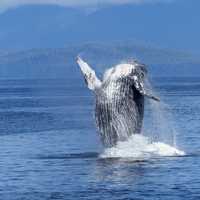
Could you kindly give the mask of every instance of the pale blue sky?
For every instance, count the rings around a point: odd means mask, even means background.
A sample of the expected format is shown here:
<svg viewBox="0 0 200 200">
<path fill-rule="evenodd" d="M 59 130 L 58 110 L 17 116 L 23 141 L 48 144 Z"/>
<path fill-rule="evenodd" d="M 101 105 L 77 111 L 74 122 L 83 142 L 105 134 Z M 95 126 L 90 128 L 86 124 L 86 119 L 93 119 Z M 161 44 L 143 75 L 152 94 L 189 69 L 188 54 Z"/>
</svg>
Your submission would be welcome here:
<svg viewBox="0 0 200 200">
<path fill-rule="evenodd" d="M 56 47 L 63 47 L 70 43 L 76 43 L 92 41 L 102 42 L 131 40 L 140 42 L 144 44 L 151 44 L 157 46 L 168 48 L 196 51 L 200 52 L 199 38 L 200 32 L 200 28 L 199 24 L 200 18 L 200 0 L 108 0 L 21 0 L 0 0 L 0 9 L 5 11 L 0 14 L 0 24 L 1 28 L 0 37 L 0 48 L 33 48 Z M 94 12 L 84 12 L 88 9 Z"/>
</svg>

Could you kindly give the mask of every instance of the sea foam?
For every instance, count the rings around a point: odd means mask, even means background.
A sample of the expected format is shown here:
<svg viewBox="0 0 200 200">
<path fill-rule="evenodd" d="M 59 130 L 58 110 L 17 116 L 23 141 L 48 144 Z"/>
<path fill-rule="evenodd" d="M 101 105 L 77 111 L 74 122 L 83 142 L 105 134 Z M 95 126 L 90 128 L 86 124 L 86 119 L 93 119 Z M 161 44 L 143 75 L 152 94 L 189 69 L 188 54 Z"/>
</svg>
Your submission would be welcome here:
<svg viewBox="0 0 200 200">
<path fill-rule="evenodd" d="M 136 134 L 130 137 L 127 141 L 119 142 L 118 142 L 116 146 L 109 148 L 104 149 L 104 150 L 100 156 L 102 158 L 132 158 L 137 160 L 141 160 L 149 158 L 157 157 L 170 156 L 184 156 L 185 152 L 178 149 L 162 142 L 151 142 L 151 140 L 147 137 L 142 135 Z"/>
</svg>

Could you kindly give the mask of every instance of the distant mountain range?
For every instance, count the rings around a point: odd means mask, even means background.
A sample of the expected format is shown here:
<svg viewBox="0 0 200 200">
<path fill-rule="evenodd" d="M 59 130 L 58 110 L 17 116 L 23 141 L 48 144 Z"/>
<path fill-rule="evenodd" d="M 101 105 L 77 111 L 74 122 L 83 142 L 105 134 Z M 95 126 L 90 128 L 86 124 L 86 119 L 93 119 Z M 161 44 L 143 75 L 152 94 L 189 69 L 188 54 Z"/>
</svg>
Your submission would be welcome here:
<svg viewBox="0 0 200 200">
<path fill-rule="evenodd" d="M 199 22 L 200 16 L 199 8 L 200 4 L 200 0 L 177 0 L 170 3 L 166 3 L 114 6 L 106 7 L 98 9 L 94 12 L 85 12 L 81 9 L 67 8 L 56 6 L 41 5 L 35 6 L 31 5 L 14 8 L 0 14 L 0 79 L 11 79 L 19 78 L 23 79 L 52 78 L 65 78 L 80 79 L 80 72 L 75 62 L 75 58 L 79 54 L 89 62 L 100 75 L 107 68 L 125 60 L 135 58 L 147 65 L 151 76 L 199 76 L 200 72 L 200 60 L 197 55 L 200 50 L 199 40 L 200 30 Z M 196 57 L 194 54 L 184 53 L 185 48 L 188 52 L 193 51 L 197 52 Z M 177 49 L 176 51 L 166 49 Z"/>
<path fill-rule="evenodd" d="M 20 51 L 0 51 L 0 79 L 12 79 L 18 78 L 22 79 L 57 78 L 80 79 L 80 72 L 76 63 L 76 56 L 79 55 L 83 57 L 95 69 L 98 74 L 102 74 L 104 70 L 118 63 L 132 59 L 136 59 L 146 64 L 149 70 L 150 75 L 155 77 L 156 76 L 160 77 L 165 76 L 169 77 L 194 76 L 199 76 L 200 72 L 200 59 L 197 57 L 190 54 L 178 51 L 174 51 L 144 46 L 140 46 L 130 42 L 125 43 L 87 43 L 83 45 L 73 45 L 63 48 L 56 48 L 36 49 Z"/>
<path fill-rule="evenodd" d="M 133 40 L 138 42 L 142 41 L 145 45 L 149 43 L 158 46 L 174 49 L 181 49 L 192 50 L 200 52 L 199 38 L 200 32 L 200 28 L 199 24 L 200 14 L 199 10 L 200 4 L 199 0 L 180 0 L 169 3 L 163 3 L 134 5 L 114 6 L 98 9 L 94 12 L 88 14 L 81 10 L 56 6 L 22 6 L 0 14 L 0 49 L 16 48 L 17 49 L 44 48 L 63 48 L 70 44 L 78 44 L 90 41 L 106 42 L 115 41 L 122 41 Z"/>
</svg>

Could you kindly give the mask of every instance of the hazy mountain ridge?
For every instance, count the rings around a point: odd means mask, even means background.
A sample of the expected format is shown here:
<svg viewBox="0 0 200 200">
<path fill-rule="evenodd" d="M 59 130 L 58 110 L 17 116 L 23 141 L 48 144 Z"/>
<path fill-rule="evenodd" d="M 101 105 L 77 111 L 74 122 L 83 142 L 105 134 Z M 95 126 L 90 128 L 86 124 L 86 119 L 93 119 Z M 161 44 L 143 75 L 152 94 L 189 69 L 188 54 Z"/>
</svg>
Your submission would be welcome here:
<svg viewBox="0 0 200 200">
<path fill-rule="evenodd" d="M 79 55 L 86 59 L 96 70 L 98 73 L 102 74 L 104 70 L 118 63 L 132 59 L 136 59 L 147 65 L 152 76 L 191 76 L 199 74 L 200 70 L 199 68 L 200 60 L 191 54 L 182 52 L 135 45 L 130 43 L 106 44 L 90 43 L 82 45 L 72 45 L 65 48 L 45 49 L 35 49 L 23 51 L 0 53 L 0 78 L 55 78 L 76 77 L 81 75 L 76 64 L 76 56 Z"/>
</svg>

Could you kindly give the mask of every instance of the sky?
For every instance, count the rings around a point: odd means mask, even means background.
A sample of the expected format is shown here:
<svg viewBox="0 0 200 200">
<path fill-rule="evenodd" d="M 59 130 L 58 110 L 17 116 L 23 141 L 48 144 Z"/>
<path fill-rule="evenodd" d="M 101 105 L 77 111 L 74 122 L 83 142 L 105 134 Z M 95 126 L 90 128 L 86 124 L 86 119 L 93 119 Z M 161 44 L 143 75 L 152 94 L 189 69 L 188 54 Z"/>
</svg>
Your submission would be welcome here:
<svg viewBox="0 0 200 200">
<path fill-rule="evenodd" d="M 124 41 L 134 41 L 141 45 L 149 45 L 164 48 L 187 50 L 200 52 L 199 38 L 200 32 L 200 28 L 199 24 L 200 14 L 199 10 L 200 6 L 200 0 L 0 0 L 0 11 L 5 11 L 0 13 L 0 49 L 7 49 L 14 48 L 19 49 L 64 47 L 69 44 L 76 44 L 88 42 L 101 42 Z"/>
<path fill-rule="evenodd" d="M 5 11 L 10 8 L 17 7 L 21 5 L 39 4 L 48 5 L 56 5 L 68 7 L 98 7 L 102 5 L 114 5 L 131 4 L 135 4 L 154 3 L 164 3 L 174 1 L 172 0 L 1 0 L 0 3 L 0 9 L 1 11 Z"/>
</svg>

